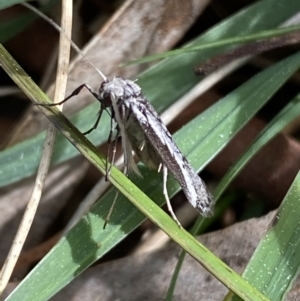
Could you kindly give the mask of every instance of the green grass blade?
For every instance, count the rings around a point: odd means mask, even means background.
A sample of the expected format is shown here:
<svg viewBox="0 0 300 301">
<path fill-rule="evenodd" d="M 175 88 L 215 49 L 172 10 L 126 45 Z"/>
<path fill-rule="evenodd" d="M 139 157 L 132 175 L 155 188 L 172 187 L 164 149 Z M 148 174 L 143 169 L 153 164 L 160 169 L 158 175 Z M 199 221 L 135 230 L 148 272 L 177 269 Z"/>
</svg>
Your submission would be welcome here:
<svg viewBox="0 0 300 301">
<path fill-rule="evenodd" d="M 292 33 L 299 32 L 300 26 L 298 25 L 291 26 L 269 30 L 261 31 L 253 34 L 243 35 L 240 37 L 234 37 L 223 39 L 216 41 L 212 42 L 204 43 L 200 45 L 193 46 L 189 45 L 180 49 L 173 50 L 149 56 L 144 57 L 139 59 L 132 60 L 124 64 L 124 66 L 128 65 L 145 63 L 160 59 L 162 59 L 179 55 L 190 52 L 201 51 L 208 49 L 219 48 L 221 47 L 247 43 L 252 42 L 263 39 L 269 39 L 275 37 Z"/>
<path fill-rule="evenodd" d="M 300 190 L 300 174 L 299 172 L 285 197 L 273 221 L 272 226 L 267 232 L 265 236 L 260 242 L 247 267 L 242 276 L 271 299 L 269 300 L 276 301 L 284 300 L 289 289 L 292 285 L 296 277 L 299 273 L 300 259 L 300 238 L 299 234 L 300 224 L 299 218 L 300 204 L 299 200 Z M 241 299 L 236 296 L 232 300 L 236 301 Z"/>
</svg>

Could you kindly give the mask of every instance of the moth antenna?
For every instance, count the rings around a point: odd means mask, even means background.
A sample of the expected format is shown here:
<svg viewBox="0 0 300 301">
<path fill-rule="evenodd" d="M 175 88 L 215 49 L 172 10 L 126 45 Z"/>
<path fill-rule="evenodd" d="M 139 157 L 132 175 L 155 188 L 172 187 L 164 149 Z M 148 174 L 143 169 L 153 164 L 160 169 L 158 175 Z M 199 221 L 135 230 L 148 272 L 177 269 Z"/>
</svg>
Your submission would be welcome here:
<svg viewBox="0 0 300 301">
<path fill-rule="evenodd" d="M 84 54 L 80 49 L 66 33 L 55 21 L 48 17 L 43 13 L 31 5 L 31 4 L 23 2 L 24 3 L 19 3 L 35 13 L 43 19 L 54 27 L 58 32 L 63 34 L 66 39 L 70 42 L 71 46 L 76 52 L 77 54 L 81 56 L 81 58 L 97 71 L 98 74 L 102 77 L 104 81 L 108 81 L 106 77 L 93 63 L 86 59 Z"/>
</svg>

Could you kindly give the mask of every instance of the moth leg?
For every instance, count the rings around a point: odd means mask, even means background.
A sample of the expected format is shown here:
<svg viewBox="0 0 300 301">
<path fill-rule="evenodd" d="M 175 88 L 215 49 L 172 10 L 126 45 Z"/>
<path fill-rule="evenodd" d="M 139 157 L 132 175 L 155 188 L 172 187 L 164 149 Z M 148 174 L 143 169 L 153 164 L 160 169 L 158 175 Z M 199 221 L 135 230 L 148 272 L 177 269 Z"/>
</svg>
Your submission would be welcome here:
<svg viewBox="0 0 300 301">
<path fill-rule="evenodd" d="M 105 179 L 107 182 L 111 169 L 111 168 L 115 161 L 115 157 L 117 145 L 118 138 L 119 134 L 119 130 L 118 130 L 115 138 L 113 141 L 112 158 L 108 167 L 110 145 L 112 142 L 112 128 L 109 135 L 109 146 L 106 161 L 106 174 Z M 109 221 L 118 197 L 119 193 L 119 191 L 117 190 L 112 204 L 106 217 L 105 220 L 103 227 L 103 229 L 105 229 L 107 224 Z"/>
<path fill-rule="evenodd" d="M 115 162 L 115 158 L 117 146 L 119 132 L 117 132 L 117 134 L 113 141 L 112 154 L 112 156 L 109 167 L 107 171 L 107 175 L 109 175 L 112 167 L 113 166 Z"/>
<path fill-rule="evenodd" d="M 114 164 L 115 160 L 116 151 L 117 145 L 117 141 L 119 134 L 119 129 L 117 129 L 116 137 L 113 140 L 113 130 L 114 126 L 113 122 L 113 118 L 111 118 L 111 122 L 109 135 L 108 140 L 108 146 L 106 160 L 106 171 L 105 180 L 108 181 L 108 177 L 110 173 L 112 165 Z M 111 159 L 110 161 L 111 144 L 113 143 L 112 154 Z"/>
<path fill-rule="evenodd" d="M 104 110 L 101 106 L 99 113 L 98 112 L 98 116 L 97 119 L 95 123 L 92 128 L 91 127 L 88 131 L 81 133 L 84 135 L 86 135 L 90 133 L 97 128 L 101 118 L 102 114 Z"/>
<path fill-rule="evenodd" d="M 77 88 L 67 97 L 61 101 L 57 103 L 46 104 L 42 103 L 36 103 L 33 105 L 39 105 L 44 107 L 61 105 L 71 98 L 79 94 L 81 90 L 85 87 L 95 98 L 99 100 L 99 96 L 90 86 L 86 84 L 82 84 Z M 85 135 L 86 135 L 93 131 L 93 130 L 97 128 L 98 125 L 102 115 L 102 113 L 104 109 L 101 107 L 96 121 L 93 127 L 87 131 L 82 134 Z"/>
<path fill-rule="evenodd" d="M 115 205 L 119 194 L 119 190 L 117 190 L 112 204 L 106 217 L 104 222 L 103 229 L 105 229 L 107 224 L 109 221 Z"/>
<path fill-rule="evenodd" d="M 55 106 L 63 104 L 65 102 L 74 96 L 78 95 L 83 88 L 85 87 L 95 98 L 99 100 L 99 96 L 98 95 L 90 86 L 86 84 L 82 84 L 77 88 L 67 97 L 61 101 L 57 103 L 51 103 L 47 104 L 41 103 L 36 103 L 33 105 L 38 105 L 46 107 L 49 106 Z"/>
<path fill-rule="evenodd" d="M 117 145 L 117 143 L 119 135 L 119 129 L 117 129 L 117 133 L 116 134 L 115 139 L 113 139 L 113 130 L 114 126 L 113 122 L 113 118 L 111 118 L 111 126 L 109 135 L 108 140 L 108 147 L 106 161 L 106 172 L 105 179 L 107 182 L 111 169 L 111 168 L 115 161 L 115 157 Z M 118 197 L 119 193 L 119 191 L 117 190 L 112 204 L 106 217 L 105 220 L 103 227 L 103 229 L 105 229 L 107 224 L 109 221 Z M 110 161 L 109 159 L 111 145 L 113 142 L 112 157 Z M 110 163 L 107 162 L 111 161 L 110 162 Z M 109 163 L 109 167 L 108 165 Z"/>
<path fill-rule="evenodd" d="M 162 163 L 163 167 L 163 193 L 165 197 L 168 209 L 171 215 L 174 220 L 178 225 L 181 229 L 182 227 L 174 212 L 173 211 L 168 194 L 167 187 L 167 182 L 168 170 L 164 163 L 163 165 Z"/>
<path fill-rule="evenodd" d="M 106 172 L 105 179 L 107 182 L 111 169 L 111 168 L 115 161 L 115 157 L 117 145 L 117 143 L 119 135 L 119 130 L 118 128 L 117 133 L 115 138 L 114 141 L 112 137 L 113 133 L 113 119 L 111 119 L 111 129 L 109 134 L 108 143 L 109 144 L 107 153 L 106 164 Z M 119 193 L 119 191 L 117 190 L 112 204 L 106 217 L 105 220 L 103 227 L 103 229 L 105 229 L 107 224 L 109 221 L 118 197 Z M 110 147 L 112 142 L 113 142 L 112 157 L 110 164 L 108 163 L 109 161 Z"/>
</svg>

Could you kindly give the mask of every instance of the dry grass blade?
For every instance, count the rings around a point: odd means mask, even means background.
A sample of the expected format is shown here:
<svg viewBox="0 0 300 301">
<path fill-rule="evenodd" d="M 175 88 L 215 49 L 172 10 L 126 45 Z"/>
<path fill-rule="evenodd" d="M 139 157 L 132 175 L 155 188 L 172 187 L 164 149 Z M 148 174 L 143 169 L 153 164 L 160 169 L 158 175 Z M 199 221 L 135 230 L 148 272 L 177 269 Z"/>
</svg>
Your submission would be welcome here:
<svg viewBox="0 0 300 301">
<path fill-rule="evenodd" d="M 17 261 L 20 255 L 22 249 L 25 242 L 41 198 L 42 192 L 49 169 L 50 164 L 57 131 L 53 125 L 49 124 L 44 144 L 43 151 L 34 187 L 25 212 L 9 253 L 7 258 L 1 271 L 0 280 L 0 295 L 1 295 L 7 284 Z M 69 64 L 70 46 L 69 40 L 68 40 L 63 33 L 60 38 L 59 56 L 58 60 L 57 77 L 54 101 L 57 102 L 64 98 L 67 81 L 68 68 Z M 72 1 L 64 0 L 62 6 L 62 25 L 65 33 L 71 35 L 72 25 Z"/>
</svg>

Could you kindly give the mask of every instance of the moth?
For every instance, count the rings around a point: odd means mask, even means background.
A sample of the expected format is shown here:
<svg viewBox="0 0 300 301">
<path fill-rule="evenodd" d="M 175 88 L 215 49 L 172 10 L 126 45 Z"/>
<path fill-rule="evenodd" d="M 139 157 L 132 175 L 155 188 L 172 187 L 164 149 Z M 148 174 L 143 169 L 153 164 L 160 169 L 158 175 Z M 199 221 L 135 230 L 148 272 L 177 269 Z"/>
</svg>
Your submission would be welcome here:
<svg viewBox="0 0 300 301">
<path fill-rule="evenodd" d="M 66 98 L 59 103 L 43 105 L 45 104 L 38 104 L 45 106 L 55 106 L 63 103 L 80 92 L 84 87 L 100 102 L 100 109 L 94 126 L 89 130 L 83 134 L 85 135 L 97 128 L 102 114 L 104 110 L 110 114 L 111 118 L 111 128 L 108 140 L 109 144 L 108 155 L 110 148 L 111 142 L 115 141 L 112 153 L 111 164 L 109 168 L 107 159 L 106 180 L 109 174 L 110 168 L 114 162 L 117 137 L 121 136 L 124 155 L 125 175 L 131 170 L 139 175 L 139 172 L 132 155 L 133 150 L 140 160 L 150 168 L 156 168 L 158 172 L 162 170 L 163 174 L 163 193 L 165 197 L 168 208 L 174 220 L 181 226 L 177 218 L 172 209 L 167 190 L 167 183 L 168 171 L 171 172 L 182 188 L 190 204 L 200 212 L 205 218 L 213 215 L 214 200 L 212 196 L 201 179 L 193 169 L 174 142 L 171 135 L 153 107 L 143 95 L 140 87 L 133 81 L 119 77 L 115 77 L 111 80 L 107 79 L 104 74 L 88 61 L 87 61 L 100 75 L 104 80 L 100 86 L 98 93 L 93 90 L 89 85 L 83 84 L 78 87 Z M 26 3 L 22 4 L 32 10 L 52 25 L 69 40 L 74 50 L 84 58 L 84 55 L 74 42 L 61 29 L 56 23 L 34 8 Z M 113 137 L 114 126 L 116 130 L 116 136 Z"/>
<path fill-rule="evenodd" d="M 168 209 L 172 216 L 179 226 L 181 225 L 173 211 L 169 198 L 167 190 L 167 182 L 168 172 L 170 171 L 182 188 L 190 204 L 200 212 L 204 217 L 209 217 L 213 215 L 214 200 L 201 178 L 197 174 L 183 155 L 173 140 L 171 135 L 159 116 L 152 106 L 143 95 L 140 86 L 133 81 L 119 77 L 114 77 L 111 81 L 105 78 L 100 87 L 98 93 L 92 89 L 89 85 L 83 84 L 73 91 L 73 93 L 58 104 L 61 104 L 79 93 L 84 87 L 100 102 L 100 108 L 97 119 L 93 127 L 83 134 L 87 134 L 96 129 L 101 118 L 103 111 L 108 111 L 111 117 L 111 128 L 108 140 L 109 144 L 120 136 L 122 141 L 122 146 L 124 154 L 124 172 L 126 175 L 130 171 L 140 174 L 133 158 L 133 151 L 144 164 L 163 173 L 163 193 L 165 197 Z M 111 165 L 114 163 L 115 148 L 112 155 Z M 113 139 L 113 134 L 114 126 L 116 133 Z M 110 169 L 107 167 L 107 177 Z"/>
</svg>

